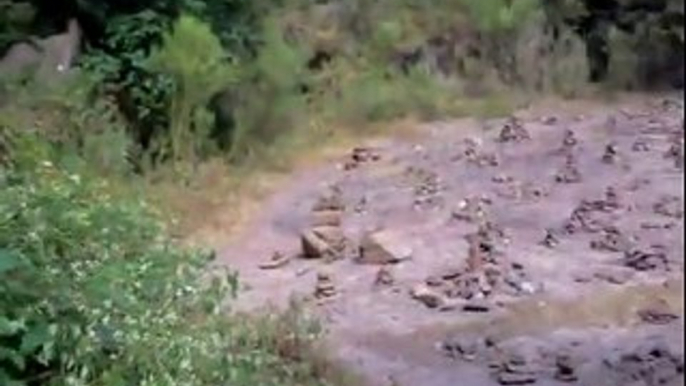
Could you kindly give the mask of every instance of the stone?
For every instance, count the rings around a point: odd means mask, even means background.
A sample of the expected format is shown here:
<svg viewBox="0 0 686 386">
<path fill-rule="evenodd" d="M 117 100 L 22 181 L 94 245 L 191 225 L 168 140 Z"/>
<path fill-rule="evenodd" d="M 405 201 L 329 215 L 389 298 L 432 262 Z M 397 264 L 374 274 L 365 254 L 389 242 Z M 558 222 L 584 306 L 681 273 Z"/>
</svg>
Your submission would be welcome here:
<svg viewBox="0 0 686 386">
<path fill-rule="evenodd" d="M 315 298 L 320 299 L 325 299 L 330 298 L 336 295 L 336 290 L 332 278 L 330 274 L 325 272 L 318 272 L 317 277 L 314 294 Z"/>
<path fill-rule="evenodd" d="M 540 244 L 548 248 L 554 248 L 558 246 L 560 242 L 559 239 L 553 230 L 549 229 L 545 230 L 545 235 L 543 239 Z"/>
<path fill-rule="evenodd" d="M 683 208 L 684 206 L 682 201 L 679 197 L 667 195 L 660 198 L 653 206 L 653 212 L 660 215 L 667 217 L 679 219 L 679 218 L 683 218 L 684 213 Z"/>
<path fill-rule="evenodd" d="M 679 319 L 679 316 L 675 312 L 670 309 L 669 305 L 665 302 L 659 302 L 661 303 L 649 307 L 643 308 L 637 311 L 637 315 L 642 322 L 650 324 L 658 325 L 662 325 L 669 324 Z"/>
<path fill-rule="evenodd" d="M 567 128 L 564 132 L 563 139 L 562 143 L 563 149 L 571 150 L 573 148 L 578 144 L 578 140 L 577 140 L 573 131 L 568 129 Z"/>
<path fill-rule="evenodd" d="M 464 312 L 481 313 L 485 313 L 491 311 L 491 305 L 486 302 L 477 300 L 470 300 L 462 305 L 462 309 Z"/>
<path fill-rule="evenodd" d="M 302 255 L 304 258 L 317 259 L 325 257 L 330 252 L 330 248 L 327 242 L 320 237 L 313 231 L 309 230 L 301 234 L 301 239 Z"/>
<path fill-rule="evenodd" d="M 600 237 L 591 241 L 590 243 L 590 247 L 595 250 L 607 252 L 624 252 L 628 250 L 632 247 L 632 243 L 630 239 L 624 235 L 616 227 L 607 227 L 602 232 Z"/>
<path fill-rule="evenodd" d="M 501 130 L 498 138 L 500 142 L 519 142 L 531 139 L 530 135 L 524 127 L 522 122 L 515 117 L 511 117 L 504 125 Z"/>
<path fill-rule="evenodd" d="M 412 258 L 412 249 L 402 237 L 402 236 L 389 230 L 384 230 L 364 235 L 360 244 L 358 262 L 362 264 L 374 264 L 378 265 L 398 263 Z"/>
<path fill-rule="evenodd" d="M 571 355 L 567 354 L 558 354 L 555 361 L 555 371 L 554 378 L 560 382 L 571 383 L 575 382 L 579 379 L 576 373 L 576 364 L 573 359 Z"/>
<path fill-rule="evenodd" d="M 344 164 L 344 170 L 351 170 L 356 168 L 363 164 L 380 160 L 381 157 L 377 149 L 366 147 L 355 147 L 352 151 L 348 160 Z"/>
<path fill-rule="evenodd" d="M 312 227 L 327 226 L 333 226 L 337 227 L 341 226 L 342 222 L 342 218 L 343 212 L 338 210 L 323 210 L 319 211 L 312 212 Z"/>
<path fill-rule="evenodd" d="M 483 345 L 482 339 L 472 336 L 465 336 L 463 337 L 457 337 L 446 340 L 442 342 L 442 348 L 448 357 L 455 359 L 461 359 L 467 361 L 472 361 L 476 360 L 480 350 Z"/>
<path fill-rule="evenodd" d="M 419 284 L 412 287 L 410 293 L 412 298 L 421 302 L 426 306 L 430 308 L 438 308 L 445 304 L 446 300 L 444 296 L 440 293 L 434 290 L 423 284 Z"/>
<path fill-rule="evenodd" d="M 555 176 L 555 181 L 558 183 L 563 183 L 568 184 L 581 182 L 582 179 L 581 174 L 576 165 L 576 161 L 571 154 L 567 156 L 565 163 Z"/>
<path fill-rule="evenodd" d="M 326 243 L 331 251 L 338 253 L 343 252 L 346 246 L 346 238 L 343 231 L 340 227 L 330 226 L 322 226 L 311 229 L 315 235 Z"/>
<path fill-rule="evenodd" d="M 496 379 L 498 383 L 505 386 L 514 385 L 525 385 L 532 384 L 536 383 L 538 379 L 537 375 L 533 372 L 517 372 L 501 371 L 497 373 Z"/>
<path fill-rule="evenodd" d="M 395 279 L 390 269 L 386 267 L 382 267 L 377 271 L 374 284 L 377 286 L 391 286 L 395 283 Z"/>
<path fill-rule="evenodd" d="M 643 138 L 637 138 L 632 145 L 632 151 L 637 152 L 648 152 L 650 151 L 650 147 L 648 142 L 647 139 Z"/>
<path fill-rule="evenodd" d="M 608 143 L 605 147 L 604 153 L 602 157 L 602 162 L 606 164 L 615 164 L 618 160 L 618 152 L 617 145 L 613 143 L 609 144 Z"/>
<path fill-rule="evenodd" d="M 625 266 L 632 268 L 639 271 L 658 270 L 669 270 L 669 261 L 665 251 L 661 248 L 652 247 L 648 249 L 635 249 L 625 252 L 624 259 L 623 261 Z"/>
<path fill-rule="evenodd" d="M 596 279 L 608 282 L 608 283 L 618 285 L 622 285 L 626 283 L 633 278 L 634 274 L 632 270 L 621 267 L 613 266 L 607 266 L 599 268 L 595 271 L 593 275 Z"/>
<path fill-rule="evenodd" d="M 267 270 L 280 268 L 288 264 L 291 260 L 290 256 L 289 256 L 277 251 L 273 254 L 269 260 L 260 264 L 259 267 L 261 269 Z"/>
</svg>

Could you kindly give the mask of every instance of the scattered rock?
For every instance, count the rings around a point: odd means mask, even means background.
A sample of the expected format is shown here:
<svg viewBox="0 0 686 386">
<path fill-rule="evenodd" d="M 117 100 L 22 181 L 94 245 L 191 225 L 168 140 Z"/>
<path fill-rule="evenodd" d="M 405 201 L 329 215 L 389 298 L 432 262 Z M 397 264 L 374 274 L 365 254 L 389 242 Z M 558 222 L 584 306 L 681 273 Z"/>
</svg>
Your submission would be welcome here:
<svg viewBox="0 0 686 386">
<path fill-rule="evenodd" d="M 649 152 L 650 148 L 648 140 L 644 138 L 637 138 L 632 145 L 632 151 L 637 152 Z"/>
<path fill-rule="evenodd" d="M 412 248 L 408 246 L 407 242 L 399 235 L 388 230 L 366 234 L 361 241 L 358 262 L 362 264 L 374 264 L 378 265 L 398 263 L 412 258 Z"/>
<path fill-rule="evenodd" d="M 459 202 L 456 209 L 451 212 L 451 218 L 459 221 L 472 222 L 478 221 L 486 216 L 486 207 L 492 202 L 482 197 L 469 197 Z"/>
<path fill-rule="evenodd" d="M 606 164 L 613 164 L 617 163 L 618 159 L 618 152 L 617 145 L 613 143 L 606 145 L 605 148 L 604 153 L 602 157 L 602 162 Z"/>
<path fill-rule="evenodd" d="M 653 205 L 653 209 L 654 213 L 664 216 L 674 218 L 683 218 L 684 212 L 682 200 L 678 197 L 674 196 L 663 196 Z"/>
<path fill-rule="evenodd" d="M 445 304 L 446 300 L 444 296 L 439 292 L 423 284 L 418 284 L 411 288 L 410 294 L 413 298 L 421 302 L 426 306 L 430 308 L 438 308 Z"/>
<path fill-rule="evenodd" d="M 559 183 L 564 183 L 568 184 L 581 182 L 582 179 L 581 174 L 576 165 L 576 160 L 572 154 L 567 155 L 565 163 L 555 176 L 555 181 Z"/>
<path fill-rule="evenodd" d="M 671 310 L 669 306 L 665 301 L 661 301 L 656 305 L 638 310 L 637 314 L 641 321 L 645 323 L 659 325 L 669 324 L 679 319 L 679 317 L 676 313 Z"/>
<path fill-rule="evenodd" d="M 663 248 L 653 246 L 649 249 L 634 249 L 626 252 L 624 258 L 624 265 L 639 271 L 658 270 L 669 270 L 669 261 L 666 253 Z"/>
<path fill-rule="evenodd" d="M 269 260 L 260 264 L 258 268 L 265 270 L 273 269 L 277 269 L 282 267 L 286 265 L 291 261 L 291 257 L 282 253 L 277 251 L 273 254 Z"/>
<path fill-rule="evenodd" d="M 568 129 L 565 129 L 562 144 L 562 148 L 567 151 L 572 149 L 578 144 L 578 140 L 577 140 L 573 131 Z"/>
<path fill-rule="evenodd" d="M 600 237 L 590 242 L 590 247 L 595 250 L 609 252 L 624 252 L 630 249 L 632 245 L 631 240 L 623 234 L 620 230 L 615 227 L 606 227 L 602 232 Z"/>
<path fill-rule="evenodd" d="M 391 271 L 388 267 L 381 267 L 377 272 L 374 284 L 377 286 L 381 286 L 386 287 L 391 286 L 395 283 L 395 279 Z"/>
<path fill-rule="evenodd" d="M 315 259 L 323 258 L 330 252 L 330 248 L 327 242 L 319 237 L 314 231 L 310 230 L 301 234 L 301 245 L 304 258 L 308 258 Z"/>
<path fill-rule="evenodd" d="M 545 116 L 547 117 L 542 117 L 540 120 L 541 123 L 548 126 L 555 125 L 560 120 L 556 117 L 554 116 Z"/>
<path fill-rule="evenodd" d="M 337 294 L 332 278 L 330 274 L 325 272 L 319 272 L 317 275 L 317 279 L 315 287 L 314 295 L 318 300 L 327 299 L 333 297 Z"/>
<path fill-rule="evenodd" d="M 536 383 L 538 380 L 538 376 L 528 363 L 524 357 L 516 354 L 510 354 L 507 359 L 500 364 L 496 370 L 495 374 L 497 382 L 502 385 L 524 385 Z"/>
<path fill-rule="evenodd" d="M 452 338 L 442 342 L 442 349 L 448 357 L 455 359 L 459 359 L 472 362 L 477 359 L 479 352 L 484 344 L 482 340 L 473 336 L 464 336 L 466 337 Z"/>
<path fill-rule="evenodd" d="M 345 170 L 351 170 L 356 168 L 363 164 L 380 160 L 381 157 L 378 149 L 375 149 L 367 147 L 357 147 L 353 149 L 349 160 L 345 162 L 344 167 Z"/>
<path fill-rule="evenodd" d="M 491 311 L 491 305 L 484 301 L 474 300 L 470 300 L 462 305 L 462 309 L 464 312 L 483 313 Z"/>
<path fill-rule="evenodd" d="M 541 246 L 542 245 L 549 248 L 554 248 L 558 246 L 560 242 L 558 237 L 556 234 L 556 232 L 551 229 L 547 229 L 545 232 L 545 236 L 541 242 Z"/>
<path fill-rule="evenodd" d="M 526 129 L 521 121 L 515 117 L 510 117 L 504 125 L 501 130 L 498 138 L 500 142 L 519 142 L 531 139 L 530 135 Z"/>
<path fill-rule="evenodd" d="M 634 276 L 634 272 L 630 269 L 622 267 L 612 266 L 603 266 L 595 271 L 593 275 L 596 279 L 607 282 L 611 284 L 618 285 L 622 285 L 628 282 Z"/>
<path fill-rule="evenodd" d="M 593 233 L 597 233 L 610 226 L 603 219 L 598 217 L 595 213 L 596 212 L 582 202 L 572 213 L 564 225 L 564 231 L 568 234 L 574 234 L 580 232 Z"/>
<path fill-rule="evenodd" d="M 568 353 L 558 353 L 555 360 L 555 371 L 554 378 L 560 382 L 571 383 L 576 382 L 578 378 L 576 370 L 577 364 L 574 359 L 572 355 Z"/>
<path fill-rule="evenodd" d="M 683 383 L 684 369 L 684 360 L 682 355 L 678 355 L 673 352 L 663 340 L 651 339 L 640 346 L 627 352 L 621 353 L 617 357 L 609 358 L 602 363 L 612 371 L 613 384 L 622 385 L 630 385 L 640 384 L 650 386 L 677 384 L 681 380 Z"/>
</svg>

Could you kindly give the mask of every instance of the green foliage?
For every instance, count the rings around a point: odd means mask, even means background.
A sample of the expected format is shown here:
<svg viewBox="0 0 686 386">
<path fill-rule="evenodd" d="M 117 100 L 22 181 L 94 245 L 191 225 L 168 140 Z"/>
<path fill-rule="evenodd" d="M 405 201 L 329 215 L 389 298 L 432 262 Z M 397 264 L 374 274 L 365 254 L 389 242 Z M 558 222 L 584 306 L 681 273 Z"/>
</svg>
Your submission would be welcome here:
<svg viewBox="0 0 686 386">
<path fill-rule="evenodd" d="M 95 85 L 97 80 L 85 75 L 76 75 L 62 83 L 49 86 L 33 83 L 19 87 L 15 85 L 8 85 L 13 97 L 10 103 L 0 107 L 0 125 L 14 133 L 24 131 L 38 133 L 48 142 L 52 144 L 51 150 L 56 158 L 63 160 L 75 168 L 90 170 L 101 175 L 114 176 L 126 176 L 131 170 L 128 155 L 133 146 L 131 139 L 126 131 L 125 122 L 117 112 L 117 108 L 113 101 L 98 94 Z"/>
<path fill-rule="evenodd" d="M 12 144 L 15 163 L 4 172 L 0 185 L 0 385 L 79 385 L 88 386 L 149 385 L 267 385 L 318 384 L 309 367 L 284 359 L 283 344 L 295 350 L 304 349 L 315 332 L 306 320 L 291 317 L 278 335 L 270 328 L 277 322 L 268 320 L 256 323 L 228 317 L 221 312 L 223 302 L 237 290 L 236 275 L 226 271 L 208 270 L 207 265 L 213 254 L 182 249 L 172 244 L 154 211 L 142 201 L 115 195 L 107 182 L 70 171 L 46 157 L 51 145 L 34 135 L 14 133 Z"/>
<path fill-rule="evenodd" d="M 530 19 L 534 12 L 538 10 L 540 6 L 539 0 L 519 0 L 515 1 L 503 0 L 461 0 L 464 5 L 467 9 L 474 23 L 479 30 L 487 33 L 492 33 L 511 32 L 525 25 Z"/>
<path fill-rule="evenodd" d="M 254 153 L 260 146 L 271 143 L 300 125 L 305 125 L 306 99 L 299 88 L 309 81 L 306 66 L 307 56 L 304 51 L 286 41 L 276 19 L 267 18 L 263 24 L 262 44 L 254 61 L 245 62 L 242 67 L 243 78 L 237 88 L 240 99 L 235 108 L 237 124 L 233 132 L 231 143 L 230 159 L 239 160 Z"/>
<path fill-rule="evenodd" d="M 208 25 L 190 16 L 181 16 L 174 24 L 172 31 L 164 35 L 161 47 L 153 53 L 149 59 L 148 65 L 152 70 L 166 75 L 173 79 L 174 87 L 169 113 L 170 128 L 169 135 L 171 155 L 174 160 L 180 159 L 193 160 L 198 158 L 202 142 L 207 140 L 212 124 L 205 109 L 211 98 L 236 79 L 235 69 L 228 65 L 220 41 L 212 32 Z"/>
</svg>

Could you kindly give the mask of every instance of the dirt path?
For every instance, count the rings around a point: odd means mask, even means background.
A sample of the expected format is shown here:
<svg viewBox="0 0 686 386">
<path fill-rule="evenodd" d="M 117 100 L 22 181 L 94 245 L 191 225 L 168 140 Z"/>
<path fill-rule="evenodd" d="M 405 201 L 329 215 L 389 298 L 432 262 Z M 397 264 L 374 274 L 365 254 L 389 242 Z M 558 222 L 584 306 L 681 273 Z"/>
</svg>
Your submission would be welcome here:
<svg viewBox="0 0 686 386">
<path fill-rule="evenodd" d="M 240 241 L 222 253 L 222 261 L 239 270 L 247 289 L 233 306 L 248 311 L 270 304 L 284 306 L 292 296 L 302 299 L 325 323 L 330 332 L 328 340 L 336 357 L 366 377 L 372 385 L 434 386 L 542 385 L 621 386 L 683 385 L 683 169 L 683 98 L 642 98 L 611 106 L 594 106 L 579 114 L 566 111 L 522 111 L 514 119 L 480 123 L 469 120 L 427 124 L 424 138 L 413 143 L 390 139 L 359 150 L 339 165 L 327 165 L 295 175 L 290 186 L 271 198 Z M 311 258 L 302 258 L 301 236 L 310 229 L 319 244 L 308 243 Z M 313 214 L 315 203 L 341 204 L 340 219 L 334 206 Z M 265 266 L 276 251 L 285 257 Z M 313 221 L 329 225 L 313 229 Z"/>
</svg>

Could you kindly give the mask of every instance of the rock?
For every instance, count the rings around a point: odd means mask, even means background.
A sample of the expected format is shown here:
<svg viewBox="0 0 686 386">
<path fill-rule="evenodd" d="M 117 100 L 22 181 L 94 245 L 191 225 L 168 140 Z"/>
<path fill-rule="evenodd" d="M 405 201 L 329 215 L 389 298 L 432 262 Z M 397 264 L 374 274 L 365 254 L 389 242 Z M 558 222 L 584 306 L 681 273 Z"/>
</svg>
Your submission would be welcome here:
<svg viewBox="0 0 686 386">
<path fill-rule="evenodd" d="M 554 378 L 561 382 L 570 383 L 575 382 L 579 379 L 576 373 L 576 364 L 573 359 L 571 355 L 567 354 L 558 354 L 555 361 L 555 371 Z"/>
<path fill-rule="evenodd" d="M 390 231 L 386 230 L 367 234 L 361 240 L 358 262 L 362 264 L 375 264 L 379 265 L 386 264 L 395 264 L 410 259 L 413 253 L 412 249 L 401 236 Z"/>
<path fill-rule="evenodd" d="M 328 243 L 320 237 L 313 231 L 309 230 L 301 234 L 301 238 L 302 256 L 305 258 L 317 259 L 325 257 L 330 252 L 330 248 Z"/>
<path fill-rule="evenodd" d="M 577 140 L 573 131 L 568 129 L 567 128 L 564 132 L 563 137 L 563 148 L 565 148 L 569 149 L 573 148 L 578 144 L 578 140 Z"/>
<path fill-rule="evenodd" d="M 684 363 L 683 356 L 675 354 L 664 340 L 653 338 L 628 351 L 616 353 L 617 357 L 610 357 L 603 361 L 603 365 L 611 370 L 613 374 L 608 374 L 615 385 L 636 384 L 653 386 L 662 385 L 674 385 L 683 383 L 684 371 Z"/>
<path fill-rule="evenodd" d="M 476 197 L 469 197 L 459 202 L 456 208 L 451 213 L 451 218 L 455 220 L 467 222 L 474 222 L 483 218 L 486 216 L 486 207 L 488 203 L 481 199 Z"/>
<path fill-rule="evenodd" d="M 674 218 L 683 218 L 684 213 L 683 208 L 683 203 L 681 199 L 676 196 L 667 195 L 662 197 L 653 205 L 653 209 L 654 213 L 667 217 Z"/>
<path fill-rule="evenodd" d="M 461 337 L 457 337 L 446 340 L 442 342 L 442 349 L 448 357 L 455 359 L 460 359 L 471 362 L 477 359 L 480 350 L 485 347 L 483 339 L 472 336 L 465 336 Z"/>
<path fill-rule="evenodd" d="M 665 251 L 660 248 L 651 247 L 650 249 L 634 249 L 626 252 L 624 256 L 624 265 L 639 271 L 658 270 L 669 270 L 669 261 Z"/>
<path fill-rule="evenodd" d="M 498 174 L 494 176 L 493 175 L 492 180 L 493 182 L 499 184 L 509 183 L 514 182 L 514 178 L 508 175 L 504 174 Z"/>
<path fill-rule="evenodd" d="M 648 142 L 647 139 L 643 138 L 637 138 L 632 145 L 632 151 L 637 152 L 648 152 L 650 151 L 650 147 Z"/>
<path fill-rule="evenodd" d="M 446 303 L 446 300 L 443 295 L 436 291 L 430 288 L 423 284 L 418 284 L 411 289 L 410 293 L 413 298 L 421 302 L 425 305 L 430 308 L 436 308 L 440 307 Z"/>
<path fill-rule="evenodd" d="M 343 231 L 340 227 L 330 226 L 320 226 L 312 229 L 312 231 L 315 235 L 326 243 L 331 251 L 338 253 L 343 252 L 346 246 L 346 238 Z"/>
<path fill-rule="evenodd" d="M 670 309 L 669 305 L 665 302 L 661 302 L 661 303 L 654 306 L 649 307 L 638 310 L 637 313 L 638 316 L 642 322 L 650 324 L 661 325 L 669 324 L 679 319 L 679 316 Z"/>
<path fill-rule="evenodd" d="M 632 244 L 628 237 L 624 236 L 616 227 L 608 227 L 603 230 L 601 237 L 590 242 L 590 247 L 595 250 L 609 252 L 625 252 L 631 248 Z"/>
<path fill-rule="evenodd" d="M 557 117 L 553 116 L 545 116 L 540 119 L 540 122 L 544 124 L 545 125 L 549 126 L 557 124 L 559 120 Z"/>
<path fill-rule="evenodd" d="M 312 227 L 329 226 L 333 226 L 337 227 L 341 226 L 343 212 L 336 210 L 323 210 L 319 211 L 312 212 Z"/>
<path fill-rule="evenodd" d="M 606 145 L 603 156 L 602 157 L 602 162 L 608 164 L 615 164 L 618 160 L 618 152 L 617 145 L 613 143 Z"/>
<path fill-rule="evenodd" d="M 363 164 L 380 160 L 381 157 L 377 149 L 366 147 L 357 147 L 353 149 L 349 158 L 344 164 L 344 170 L 351 170 L 356 168 Z"/>
<path fill-rule="evenodd" d="M 599 269 L 594 272 L 593 276 L 598 279 L 613 284 L 618 285 L 622 285 L 628 282 L 634 276 L 634 272 L 632 270 L 621 267 L 611 266 L 607 266 Z"/>
<path fill-rule="evenodd" d="M 266 270 L 273 269 L 277 269 L 282 267 L 288 264 L 291 260 L 290 256 L 282 254 L 282 253 L 277 251 L 273 254 L 269 260 L 265 262 L 260 264 L 258 268 Z"/>
<path fill-rule="evenodd" d="M 483 301 L 474 300 L 470 300 L 462 305 L 462 309 L 464 312 L 481 313 L 485 313 L 491 311 L 491 305 Z"/>
<path fill-rule="evenodd" d="M 374 284 L 377 286 L 392 286 L 395 281 L 394 277 L 390 269 L 386 267 L 381 267 L 377 272 Z"/>
<path fill-rule="evenodd" d="M 430 287 L 439 287 L 443 286 L 446 282 L 440 277 L 434 276 L 430 276 L 425 279 L 425 284 Z"/>
<path fill-rule="evenodd" d="M 549 229 L 547 229 L 544 237 L 540 244 L 544 246 L 552 249 L 558 246 L 560 242 L 559 239 L 553 230 Z"/>
<path fill-rule="evenodd" d="M 581 182 L 582 179 L 581 174 L 576 165 L 576 161 L 571 154 L 567 156 L 565 163 L 555 176 L 555 181 L 559 183 L 563 183 L 568 184 Z"/>
<path fill-rule="evenodd" d="M 332 278 L 330 274 L 325 272 L 319 272 L 317 275 L 317 279 L 314 294 L 315 298 L 320 299 L 325 299 L 330 298 L 336 295 L 336 290 Z"/>
<path fill-rule="evenodd" d="M 501 130 L 498 138 L 500 142 L 519 142 L 531 139 L 530 135 L 523 125 L 521 121 L 515 117 L 511 117 L 504 125 Z"/>
</svg>

